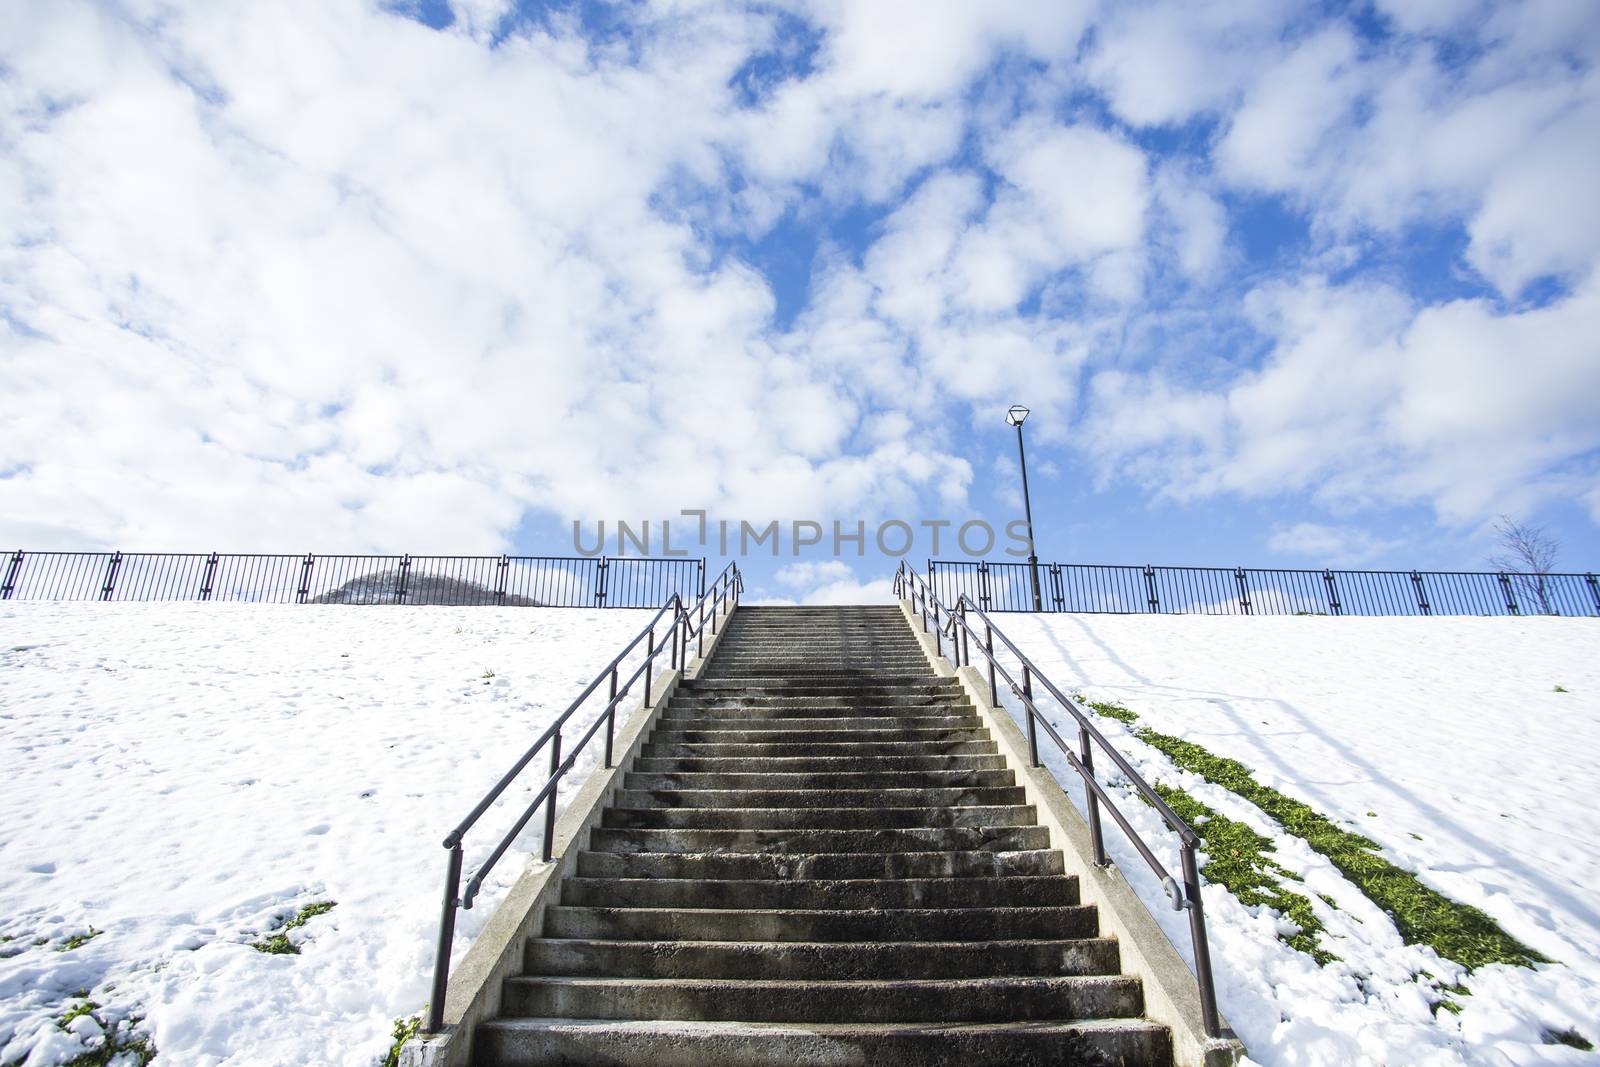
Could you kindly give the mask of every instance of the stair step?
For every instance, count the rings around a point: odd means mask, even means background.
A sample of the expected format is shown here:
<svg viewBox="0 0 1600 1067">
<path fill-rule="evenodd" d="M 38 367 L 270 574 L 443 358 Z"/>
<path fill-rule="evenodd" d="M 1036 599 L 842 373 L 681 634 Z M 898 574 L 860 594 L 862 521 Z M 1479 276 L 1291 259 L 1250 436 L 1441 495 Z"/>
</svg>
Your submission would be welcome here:
<svg viewBox="0 0 1600 1067">
<path fill-rule="evenodd" d="M 621 808 L 648 808 L 699 809 L 789 807 L 794 808 L 951 807 L 978 805 L 1019 805 L 1024 803 L 1025 790 L 1019 786 L 986 788 L 858 789 L 801 789 L 779 790 L 691 789 L 619 790 L 613 797 L 614 806 Z"/>
<path fill-rule="evenodd" d="M 849 757 L 787 757 L 765 756 L 743 757 L 637 757 L 633 768 L 639 772 L 799 773 L 804 774 L 823 772 L 858 773 L 869 771 L 893 771 L 1006 770 L 1004 757 L 997 755 L 905 756 L 861 755 Z"/>
<path fill-rule="evenodd" d="M 668 721 L 653 731 L 650 741 L 663 744 L 789 744 L 810 745 L 814 744 L 932 742 L 988 741 L 988 730 L 980 724 L 926 728 L 895 726 L 870 728 L 844 728 L 831 730 L 689 729 L 678 728 Z"/>
<path fill-rule="evenodd" d="M 1139 982 L 1125 976 L 1060 976 L 917 980 L 867 980 L 827 981 L 684 979 L 624 979 L 585 977 L 513 977 L 503 983 L 502 1010 L 511 1014 L 549 1017 L 629 1019 L 739 1020 L 765 1022 L 980 1022 L 1072 1018 L 1111 1018 L 1136 1016 L 1144 1010 Z"/>
<path fill-rule="evenodd" d="M 796 979 L 937 978 L 1118 973 L 1121 965 L 1116 939 L 1037 940 L 928 942 L 729 942 L 572 940 L 530 937 L 525 950 L 524 972 L 539 975 L 604 975 L 616 977 L 678 977 Z"/>
<path fill-rule="evenodd" d="M 1026 827 L 1037 822 L 1034 807 L 1026 805 L 971 805 L 958 807 L 883 807 L 867 809 L 856 807 L 832 808 L 802 807 L 731 808 L 608 807 L 602 814 L 602 827 L 619 829 L 803 831 L 824 830 L 882 830 L 916 828 Z"/>
<path fill-rule="evenodd" d="M 624 773 L 624 788 L 630 790 L 671 789 L 698 790 L 731 789 L 781 790 L 820 789 L 962 788 L 1008 787 L 1015 785 L 1015 773 L 1008 769 L 935 769 L 915 771 L 879 770 L 793 773 L 785 772 L 733 772 L 668 770 L 661 773 L 635 769 Z"/>
<path fill-rule="evenodd" d="M 805 717 L 799 716 L 697 716 L 685 714 L 664 714 L 658 721 L 657 731 L 717 731 L 738 730 L 750 732 L 820 732 L 886 730 L 942 730 L 982 728 L 983 722 L 976 712 L 931 714 L 830 716 Z"/>
<path fill-rule="evenodd" d="M 835 1067 L 870 1064 L 874 1067 L 942 1067 L 956 1062 L 967 1067 L 1075 1067 L 1079 1065 L 1134 1067 L 1171 1063 L 1171 1040 L 1166 1029 L 1138 1019 L 946 1025 L 918 1023 L 874 1024 L 810 1022 L 797 1026 L 727 1022 L 565 1020 L 524 1018 L 496 1020 L 479 1025 L 477 1046 L 483 1061 L 513 1067 L 558 1064 L 649 1064 L 653 1067 Z"/>
<path fill-rule="evenodd" d="M 960 827 L 873 829 L 627 829 L 603 827 L 591 830 L 591 848 L 596 851 L 641 852 L 782 852 L 792 855 L 835 853 L 931 851 L 1014 851 L 1049 847 L 1049 831 L 1039 826 Z"/>
<path fill-rule="evenodd" d="M 961 755 L 991 755 L 999 752 L 996 741 L 905 741 L 899 740 L 820 742 L 810 741 L 776 742 L 706 743 L 654 739 L 641 746 L 640 755 L 646 758 L 676 757 L 695 758 L 720 757 L 770 757 L 841 758 L 861 756 L 915 757 L 922 756 L 937 758 Z"/>
<path fill-rule="evenodd" d="M 733 908 L 831 910 L 900 908 L 907 909 L 1059 906 L 1079 904 L 1077 880 L 1068 876 L 923 879 L 785 880 L 596 879 L 578 876 L 564 882 L 562 903 L 574 906 L 619 907 Z"/>
<path fill-rule="evenodd" d="M 612 908 L 556 905 L 546 909 L 544 934 L 551 937 L 620 940 L 636 939 L 709 941 L 902 941 L 1058 939 L 1098 936 L 1097 913 L 1092 904 L 1060 906 L 926 909 L 826 910 L 635 908 Z"/>
<path fill-rule="evenodd" d="M 1041 848 L 950 851 L 843 853 L 799 855 L 776 853 L 714 853 L 652 852 L 616 853 L 585 851 L 578 854 L 578 875 L 592 877 L 688 879 L 831 879 L 986 877 L 1013 875 L 1050 875 L 1064 873 L 1064 860 L 1059 850 Z"/>
</svg>

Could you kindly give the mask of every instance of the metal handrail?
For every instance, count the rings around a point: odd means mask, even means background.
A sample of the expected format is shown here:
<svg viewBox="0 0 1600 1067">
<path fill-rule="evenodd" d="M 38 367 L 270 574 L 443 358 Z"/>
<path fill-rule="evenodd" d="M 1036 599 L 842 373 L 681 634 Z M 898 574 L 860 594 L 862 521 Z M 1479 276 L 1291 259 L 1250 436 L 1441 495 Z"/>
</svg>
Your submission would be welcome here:
<svg viewBox="0 0 1600 1067">
<path fill-rule="evenodd" d="M 429 1033 L 442 1029 L 457 910 L 469 910 L 485 879 L 541 806 L 545 807 L 541 857 L 546 863 L 552 858 L 557 796 L 561 779 L 573 769 L 580 754 L 605 724 L 604 769 L 612 768 L 616 710 L 642 676 L 642 706 L 648 706 L 652 690 L 655 659 L 670 650 L 670 669 L 686 670 L 689 660 L 689 638 L 697 638 L 696 655 L 703 655 L 703 635 L 709 603 L 711 633 L 716 633 L 716 617 L 725 601 L 735 605 L 744 586 L 737 565 L 731 562 L 689 610 L 675 592 L 659 607 L 648 624 L 607 664 L 486 794 L 442 842 L 449 855 L 427 1022 Z M 549 777 L 461 890 L 464 836 L 547 744 L 550 752 Z M 562 727 L 603 682 L 609 679 L 607 703 L 563 760 Z M 621 678 L 621 663 L 644 641 L 645 657 L 624 682 Z M 656 626 L 671 611 L 670 642 L 657 642 Z M 698 624 L 691 620 L 698 611 Z"/>
<path fill-rule="evenodd" d="M 971 646 L 974 642 L 987 661 L 991 704 L 998 707 L 998 680 L 1001 676 L 1025 709 L 1031 767 L 1043 767 L 1038 754 L 1038 729 L 1041 725 L 1083 781 L 1095 864 L 1108 867 L 1099 809 L 1102 803 L 1135 849 L 1160 880 L 1175 910 L 1187 910 L 1203 1019 L 1207 1036 L 1218 1037 L 1221 1033 L 1196 856 L 1201 837 L 1175 813 L 1101 733 L 1081 707 L 1058 688 L 964 593 L 953 610 L 945 609 L 923 577 L 902 561 L 895 575 L 894 587 L 898 599 L 910 599 L 921 620 L 924 632 L 933 634 L 937 653 L 944 656 L 943 637 L 948 633 L 952 644 L 950 659 L 956 667 L 971 666 Z M 1119 810 L 1114 799 L 1098 781 L 1094 772 L 1094 747 L 1105 754 L 1178 836 L 1183 882 L 1180 886 Z M 1078 750 L 1076 754 L 1033 700 L 1034 679 L 1073 716 L 1078 726 Z M 1021 664 L 1020 684 L 995 655 L 994 641 L 996 636 Z M 985 626 L 981 642 L 967 615 L 975 615 Z"/>
</svg>

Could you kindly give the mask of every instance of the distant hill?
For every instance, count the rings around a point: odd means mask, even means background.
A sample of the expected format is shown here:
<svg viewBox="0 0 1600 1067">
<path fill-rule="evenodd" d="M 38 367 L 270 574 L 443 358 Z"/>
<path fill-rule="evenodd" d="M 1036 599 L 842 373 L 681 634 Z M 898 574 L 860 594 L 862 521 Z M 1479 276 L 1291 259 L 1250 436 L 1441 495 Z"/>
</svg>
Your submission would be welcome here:
<svg viewBox="0 0 1600 1067">
<path fill-rule="evenodd" d="M 309 603 L 328 604 L 379 604 L 402 603 L 414 605 L 492 605 L 497 603 L 494 590 L 482 584 L 442 575 L 425 573 L 412 569 L 406 578 L 406 596 L 398 601 L 394 594 L 401 575 L 397 567 L 361 575 L 326 593 L 311 599 Z M 540 600 L 507 593 L 501 602 L 506 606 L 544 607 Z"/>
</svg>

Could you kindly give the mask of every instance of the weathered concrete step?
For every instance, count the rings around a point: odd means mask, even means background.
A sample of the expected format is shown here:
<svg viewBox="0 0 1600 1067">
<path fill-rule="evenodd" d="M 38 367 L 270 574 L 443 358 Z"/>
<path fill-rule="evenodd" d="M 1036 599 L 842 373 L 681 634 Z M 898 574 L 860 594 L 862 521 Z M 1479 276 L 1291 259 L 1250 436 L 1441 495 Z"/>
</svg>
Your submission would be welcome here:
<svg viewBox="0 0 1600 1067">
<path fill-rule="evenodd" d="M 1003 770 L 1006 764 L 1002 755 L 975 755 L 915 756 L 857 755 L 848 757 L 820 758 L 766 756 L 756 757 L 637 757 L 633 769 L 638 772 L 801 773 L 855 771 Z"/>
<path fill-rule="evenodd" d="M 749 853 L 778 852 L 796 855 L 828 853 L 958 851 L 1014 851 L 1049 847 L 1048 829 L 1038 826 L 1004 826 L 956 827 L 865 830 L 821 829 L 626 829 L 603 827 L 591 831 L 590 848 L 595 851 L 638 852 L 710 852 Z"/>
<path fill-rule="evenodd" d="M 890 696 L 905 696 L 963 691 L 953 679 L 940 680 L 923 674 L 904 676 L 862 677 L 857 674 L 834 672 L 838 676 L 783 676 L 764 678 L 741 677 L 734 679 L 699 677 L 683 683 L 686 693 L 714 694 L 755 689 L 768 691 L 774 695 L 835 694 L 868 693 Z"/>
<path fill-rule="evenodd" d="M 769 830 L 944 828 L 952 827 L 1029 826 L 1037 823 L 1035 808 L 1027 805 L 974 805 L 957 807 L 935 806 L 863 809 L 858 807 L 678 808 L 656 807 L 632 808 L 611 807 L 602 812 L 602 826 L 609 828 L 734 830 L 738 829 Z"/>
<path fill-rule="evenodd" d="M 623 789 L 614 794 L 613 803 L 618 808 L 647 808 L 694 809 L 787 807 L 796 808 L 950 807 L 972 805 L 1019 805 L 1024 803 L 1025 791 L 1020 785 L 1014 787 L 842 789 L 745 790 L 731 789 L 659 789 L 645 790 Z"/>
<path fill-rule="evenodd" d="M 947 1067 L 1148 1067 L 1171 1064 L 1171 1037 L 1166 1029 L 1141 1020 L 1036 1021 L 1024 1024 L 828 1023 L 813 1022 L 797 1025 L 671 1021 L 590 1021 L 524 1018 L 498 1020 L 480 1025 L 477 1042 L 479 1063 L 514 1067 L 529 1065 L 600 1065 L 649 1064 L 653 1067 Z"/>
<path fill-rule="evenodd" d="M 812 671 L 796 667 L 785 667 L 783 677 L 787 682 L 784 688 L 795 689 L 803 686 L 828 684 L 861 686 L 909 683 L 932 680 L 935 676 L 930 666 L 923 675 L 916 675 L 904 669 L 877 671 L 865 667 L 846 671 L 832 670 Z M 772 688 L 774 676 L 766 669 L 734 667 L 725 670 L 713 666 L 698 680 L 710 683 L 724 682 Z"/>
<path fill-rule="evenodd" d="M 812 744 L 910 742 L 933 742 L 988 741 L 988 730 L 979 722 L 948 727 L 919 728 L 881 719 L 868 721 L 887 724 L 868 728 L 842 725 L 834 730 L 795 730 L 724 728 L 680 728 L 671 720 L 666 720 L 649 735 L 652 742 L 667 744 Z"/>
<path fill-rule="evenodd" d="M 525 949 L 525 972 L 531 975 L 600 975 L 616 977 L 697 977 L 739 979 L 957 978 L 999 976 L 1114 974 L 1120 971 L 1119 945 L 1115 939 L 839 943 L 821 942 L 670 942 L 530 938 Z"/>
<path fill-rule="evenodd" d="M 916 879 L 791 880 L 592 879 L 579 876 L 564 881 L 562 903 L 575 906 L 841 910 L 899 908 L 966 908 L 1076 905 L 1079 901 L 1077 879 L 1064 876 Z"/>
<path fill-rule="evenodd" d="M 544 935 L 561 938 L 750 941 L 892 941 L 1057 939 L 1098 936 L 1098 917 L 1093 905 L 967 909 L 797 910 L 570 907 L 562 905 L 547 908 Z"/>
<path fill-rule="evenodd" d="M 835 732 L 839 731 L 908 730 L 955 730 L 984 728 L 984 724 L 974 711 L 964 714 L 926 715 L 916 714 L 902 716 L 890 715 L 824 716 L 808 718 L 796 716 L 766 717 L 734 717 L 730 715 L 716 717 L 664 714 L 658 721 L 657 730 L 674 732 L 701 731 L 795 732 L 800 731 Z"/>
<path fill-rule="evenodd" d="M 994 877 L 1018 875 L 1052 875 L 1064 873 L 1064 858 L 1057 849 L 1042 848 L 1027 850 L 1004 850 L 844 853 L 800 855 L 742 853 L 627 853 L 584 851 L 578 855 L 578 875 L 588 877 L 688 879 L 821 879 Z"/>
<path fill-rule="evenodd" d="M 747 790 L 983 788 L 1014 786 L 1016 777 L 1012 770 L 982 770 L 940 769 L 917 771 L 865 771 L 788 773 L 780 772 L 733 773 L 713 772 L 667 772 L 627 771 L 624 776 L 624 788 L 630 790 Z"/>
<path fill-rule="evenodd" d="M 636 1018 L 773 1022 L 990 1022 L 1070 1018 L 1121 1018 L 1138 1016 L 1144 1009 L 1139 981 L 1125 976 L 1064 976 L 921 980 L 852 980 L 833 982 L 779 980 L 659 979 L 621 979 L 590 977 L 512 977 L 504 983 L 502 1010 L 507 1015 L 550 1017 L 632 1019 Z"/>
<path fill-rule="evenodd" d="M 711 665 L 718 668 L 733 664 L 779 667 L 774 673 L 783 673 L 783 669 L 793 666 L 811 670 L 878 668 L 897 666 L 930 668 L 929 660 L 920 649 L 854 648 L 825 649 L 812 646 L 759 649 L 761 648 L 725 648 L 717 652 Z"/>
<path fill-rule="evenodd" d="M 990 740 L 923 741 L 888 738 L 881 740 L 842 741 L 828 742 L 808 740 L 784 742 L 704 743 L 653 739 L 641 746 L 639 756 L 647 758 L 682 757 L 686 758 L 731 757 L 848 758 L 860 756 L 938 757 L 964 755 L 990 755 L 998 752 L 997 742 Z"/>
<path fill-rule="evenodd" d="M 671 715 L 681 711 L 710 715 L 732 710 L 754 717 L 803 709 L 817 709 L 817 715 L 832 714 L 836 711 L 848 711 L 854 714 L 897 714 L 916 709 L 931 709 L 932 713 L 975 712 L 975 708 L 962 692 L 952 690 L 933 693 L 907 694 L 842 693 L 831 695 L 738 694 L 732 691 L 711 697 L 703 694 L 673 697 L 665 710 Z"/>
</svg>

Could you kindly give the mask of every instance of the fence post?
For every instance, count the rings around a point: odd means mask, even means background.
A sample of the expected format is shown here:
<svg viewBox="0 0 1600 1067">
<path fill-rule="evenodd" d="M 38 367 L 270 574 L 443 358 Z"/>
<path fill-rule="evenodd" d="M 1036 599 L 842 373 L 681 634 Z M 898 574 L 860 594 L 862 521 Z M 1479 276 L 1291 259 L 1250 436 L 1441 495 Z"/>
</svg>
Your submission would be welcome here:
<svg viewBox="0 0 1600 1067">
<path fill-rule="evenodd" d="M 1145 579 L 1148 604 L 1151 613 L 1159 613 L 1160 606 L 1154 579 L 1154 568 L 1150 565 L 1146 565 L 1143 572 Z"/>
<path fill-rule="evenodd" d="M 509 558 L 505 555 L 501 555 L 497 567 L 497 583 L 495 591 L 496 604 L 503 606 L 507 592 L 509 565 Z"/>
<path fill-rule="evenodd" d="M 1050 577 L 1053 603 L 1057 612 L 1064 611 L 1064 597 L 1059 563 L 1051 563 L 1050 568 Z"/>
<path fill-rule="evenodd" d="M 1593 573 L 1586 573 L 1585 578 L 1595 604 L 1596 613 L 1600 615 L 1600 584 Z"/>
<path fill-rule="evenodd" d="M 1427 600 L 1421 576 L 1417 571 L 1413 570 L 1410 575 L 1416 594 L 1420 611 L 1425 616 L 1431 616 L 1431 607 Z"/>
<path fill-rule="evenodd" d="M 203 573 L 201 587 L 198 594 L 198 600 L 208 601 L 212 595 L 216 570 L 218 565 L 219 557 L 215 551 L 209 554 Z"/>
<path fill-rule="evenodd" d="M 123 561 L 123 555 L 121 551 L 115 551 L 112 555 L 101 591 L 101 600 L 110 601 L 114 594 L 116 580 Z"/>
<path fill-rule="evenodd" d="M 395 596 L 397 603 L 403 603 L 408 593 L 408 584 L 409 570 L 411 566 L 411 558 L 408 554 L 404 554 L 400 563 Z"/>
<path fill-rule="evenodd" d="M 1504 572 L 1498 572 L 1498 578 L 1506 603 L 1510 615 L 1519 615 L 1520 611 L 1514 596 L 1508 575 Z"/>
<path fill-rule="evenodd" d="M 701 557 L 698 563 L 697 596 L 703 597 L 705 590 L 705 579 L 706 561 L 705 557 Z"/>
<path fill-rule="evenodd" d="M 605 607 L 607 592 L 607 580 L 609 565 L 609 558 L 602 556 L 597 563 L 595 595 L 595 606 L 601 608 Z"/>
<path fill-rule="evenodd" d="M 989 578 L 989 569 L 987 561 L 980 561 L 977 566 L 979 581 L 980 600 L 985 612 L 991 608 L 991 602 Z"/>
<path fill-rule="evenodd" d="M 304 604 L 309 593 L 310 577 L 314 562 L 313 554 L 308 553 L 302 562 L 301 575 L 297 593 L 297 603 Z"/>
<path fill-rule="evenodd" d="M 1334 576 L 1331 570 L 1325 568 L 1322 574 L 1327 594 L 1331 615 L 1338 616 L 1342 614 L 1342 607 L 1338 598 Z"/>
<path fill-rule="evenodd" d="M 1252 606 L 1249 598 L 1247 585 L 1245 579 L 1245 571 L 1241 568 L 1235 568 L 1234 574 L 1239 594 L 1240 603 L 1244 614 L 1249 615 L 1253 614 Z"/>
<path fill-rule="evenodd" d="M 26 554 L 20 549 L 13 552 L 9 562 L 3 584 L 0 584 L 0 599 L 9 600 L 12 596 L 21 564 Z M 1593 580 L 1591 575 L 1591 584 Z"/>
</svg>

